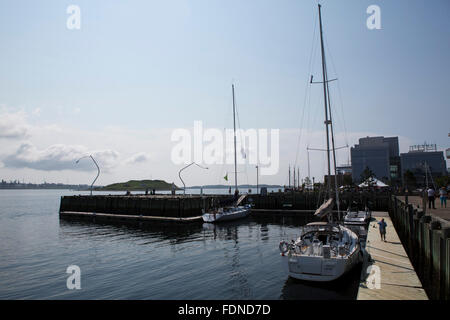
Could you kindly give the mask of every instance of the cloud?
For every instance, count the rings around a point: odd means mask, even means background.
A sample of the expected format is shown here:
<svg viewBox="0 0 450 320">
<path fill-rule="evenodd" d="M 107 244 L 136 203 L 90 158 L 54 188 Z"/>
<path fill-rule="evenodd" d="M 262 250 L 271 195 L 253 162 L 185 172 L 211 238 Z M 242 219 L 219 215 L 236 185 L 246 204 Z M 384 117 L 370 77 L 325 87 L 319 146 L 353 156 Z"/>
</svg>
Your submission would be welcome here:
<svg viewBox="0 0 450 320">
<path fill-rule="evenodd" d="M 143 163 L 149 161 L 151 158 L 149 154 L 142 152 L 135 154 L 130 157 L 123 162 L 126 164 L 134 164 Z"/>
<path fill-rule="evenodd" d="M 26 115 L 23 111 L 13 112 L 9 112 L 5 109 L 0 109 L 0 138 L 4 138 L 17 139 L 27 137 L 28 133 L 29 127 L 25 119 Z"/>
<path fill-rule="evenodd" d="M 89 171 L 96 170 L 95 166 L 91 161 L 83 160 L 77 164 L 75 161 L 80 158 L 91 154 L 96 160 L 102 170 L 108 170 L 116 165 L 119 154 L 113 150 L 107 150 L 89 151 L 86 147 L 77 145 L 70 145 L 58 144 L 52 145 L 45 149 L 39 150 L 33 145 L 29 143 L 23 143 L 14 154 L 6 156 L 3 161 L 5 167 L 16 168 L 29 168 L 37 170 L 48 171 L 74 170 Z"/>
</svg>

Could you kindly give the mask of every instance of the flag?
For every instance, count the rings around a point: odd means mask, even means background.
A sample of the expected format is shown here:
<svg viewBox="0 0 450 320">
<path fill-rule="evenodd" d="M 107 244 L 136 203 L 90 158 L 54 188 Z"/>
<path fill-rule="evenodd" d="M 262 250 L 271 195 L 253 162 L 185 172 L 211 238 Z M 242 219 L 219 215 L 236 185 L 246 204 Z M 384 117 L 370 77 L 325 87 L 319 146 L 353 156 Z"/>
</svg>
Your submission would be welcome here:
<svg viewBox="0 0 450 320">
<path fill-rule="evenodd" d="M 228 173 L 226 173 L 226 175 L 224 177 L 225 180 L 228 181 Z"/>
</svg>

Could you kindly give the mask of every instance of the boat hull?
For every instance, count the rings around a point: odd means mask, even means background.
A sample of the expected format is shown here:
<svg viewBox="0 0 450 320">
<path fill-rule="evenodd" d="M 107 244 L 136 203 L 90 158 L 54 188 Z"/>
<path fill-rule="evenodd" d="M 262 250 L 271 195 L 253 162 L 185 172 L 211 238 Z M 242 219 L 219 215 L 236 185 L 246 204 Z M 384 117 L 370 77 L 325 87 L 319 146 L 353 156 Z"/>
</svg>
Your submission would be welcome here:
<svg viewBox="0 0 450 320">
<path fill-rule="evenodd" d="M 240 219 L 247 217 L 250 213 L 250 208 L 246 207 L 238 207 L 237 209 L 230 212 L 223 212 L 214 214 L 210 213 L 203 214 L 202 217 L 204 222 L 210 223 L 214 223 L 226 221 L 230 221 Z"/>
<path fill-rule="evenodd" d="M 284 241 L 280 242 L 280 249 L 282 258 L 288 270 L 288 275 L 293 278 L 306 281 L 325 282 L 336 280 L 349 271 L 363 260 L 359 239 L 356 233 L 350 229 L 343 226 L 335 226 L 324 223 L 309 223 L 302 231 L 302 235 L 294 242 L 288 242 Z M 329 250 L 331 249 L 328 241 L 326 245 L 327 251 L 318 238 L 326 236 L 335 238 L 339 236 L 341 243 L 334 242 L 334 246 L 333 255 Z M 311 243 L 311 234 L 315 235 Z"/>
<path fill-rule="evenodd" d="M 350 257 L 343 259 L 324 259 L 321 257 L 309 257 L 292 255 L 290 256 L 283 256 L 284 264 L 289 276 L 295 279 L 307 281 L 322 282 L 327 282 L 336 280 L 351 270 L 361 261 L 360 251 L 358 248 Z"/>
<path fill-rule="evenodd" d="M 347 219 L 349 220 L 344 220 L 344 224 L 347 225 L 355 225 L 364 226 L 368 224 L 369 222 L 369 220 L 368 219 L 360 220 L 359 219 L 357 220 Z"/>
</svg>

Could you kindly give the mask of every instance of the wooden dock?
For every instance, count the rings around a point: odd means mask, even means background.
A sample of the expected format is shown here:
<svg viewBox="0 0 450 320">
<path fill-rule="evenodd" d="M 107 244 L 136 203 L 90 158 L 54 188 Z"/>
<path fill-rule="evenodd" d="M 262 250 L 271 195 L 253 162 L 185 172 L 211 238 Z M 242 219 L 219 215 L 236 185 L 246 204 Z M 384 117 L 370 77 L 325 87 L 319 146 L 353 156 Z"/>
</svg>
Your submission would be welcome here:
<svg viewBox="0 0 450 320">
<path fill-rule="evenodd" d="M 373 216 L 376 220 L 370 222 L 366 245 L 366 250 L 370 255 L 371 260 L 365 259 L 362 269 L 361 277 L 362 281 L 357 296 L 357 300 L 428 300 L 428 297 L 406 253 L 390 218 L 387 213 L 373 213 Z M 370 265 L 378 267 L 380 271 L 380 288 L 372 287 L 372 289 L 368 287 L 366 281 L 368 276 L 367 271 Z M 384 218 L 387 224 L 386 239 L 387 242 L 381 241 L 377 222 Z"/>
</svg>

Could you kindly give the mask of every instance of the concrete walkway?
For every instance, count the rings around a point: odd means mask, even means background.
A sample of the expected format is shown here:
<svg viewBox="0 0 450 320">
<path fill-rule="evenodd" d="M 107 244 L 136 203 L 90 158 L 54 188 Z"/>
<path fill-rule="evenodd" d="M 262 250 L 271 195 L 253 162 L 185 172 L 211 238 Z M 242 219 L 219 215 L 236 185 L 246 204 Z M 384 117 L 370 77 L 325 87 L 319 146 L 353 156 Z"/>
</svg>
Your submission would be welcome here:
<svg viewBox="0 0 450 320">
<path fill-rule="evenodd" d="M 428 199 L 426 202 L 426 214 L 429 215 L 433 215 L 442 219 L 450 221 L 450 199 L 447 199 L 447 208 L 444 208 L 446 207 L 441 208 L 440 198 L 436 198 L 435 203 L 435 208 L 437 209 L 429 209 L 428 206 Z M 418 207 L 423 209 L 423 201 L 421 197 L 417 196 L 409 196 L 408 199 L 409 203 L 413 205 L 416 209 Z M 405 202 L 405 197 L 403 196 L 398 196 L 397 198 L 403 202 Z"/>
<path fill-rule="evenodd" d="M 374 211 L 373 216 L 376 220 L 371 221 L 369 227 L 366 245 L 366 251 L 370 254 L 372 261 L 365 259 L 362 270 L 362 281 L 357 296 L 357 300 L 429 300 L 416 273 L 403 247 L 390 218 L 387 213 L 375 213 Z M 367 269 L 370 265 L 375 266 L 374 271 L 378 266 L 380 273 L 380 287 L 371 289 L 367 287 L 366 279 L 367 277 Z M 387 224 L 386 239 L 387 242 L 381 241 L 377 222 L 384 218 Z"/>
</svg>

